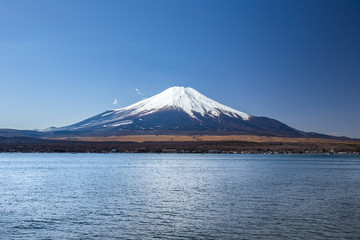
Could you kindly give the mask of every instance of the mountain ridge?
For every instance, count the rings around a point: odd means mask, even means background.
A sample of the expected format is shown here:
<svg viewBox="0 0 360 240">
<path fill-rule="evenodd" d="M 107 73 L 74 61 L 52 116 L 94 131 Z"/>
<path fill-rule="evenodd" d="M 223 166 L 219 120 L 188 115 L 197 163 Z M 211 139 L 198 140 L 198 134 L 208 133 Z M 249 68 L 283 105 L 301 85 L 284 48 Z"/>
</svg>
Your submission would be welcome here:
<svg viewBox="0 0 360 240">
<path fill-rule="evenodd" d="M 159 112 L 172 111 L 180 111 L 201 122 L 198 116 L 200 113 L 201 117 L 210 117 L 214 118 L 219 117 L 221 113 L 230 117 L 241 118 L 244 120 L 249 120 L 251 116 L 245 113 L 226 106 L 215 101 L 201 94 L 195 90 L 189 87 L 180 87 L 176 86 L 167 89 L 164 91 L 152 97 L 143 100 L 126 107 L 118 109 L 111 109 L 78 123 L 60 128 L 50 129 L 51 131 L 68 130 L 74 130 L 83 128 L 94 127 L 101 125 L 104 127 L 116 127 L 133 123 L 133 118 L 139 118 L 141 122 L 141 117 Z"/>
<path fill-rule="evenodd" d="M 193 88 L 176 86 L 167 89 L 158 94 L 123 108 L 117 109 L 111 109 L 87 119 L 68 126 L 57 128 L 52 128 L 44 132 L 52 135 L 111 136 L 145 134 L 161 134 L 194 135 L 198 134 L 207 135 L 236 135 L 234 134 L 291 137 L 305 137 L 310 134 L 291 127 L 277 120 L 265 117 L 257 117 L 229 107 L 213 100 L 200 93 Z"/>
<path fill-rule="evenodd" d="M 234 109 L 213 100 L 193 89 L 189 87 L 182 87 L 176 86 L 167 89 L 160 93 L 148 98 L 123 108 L 117 109 L 111 109 L 77 123 L 67 126 L 56 128 L 52 127 L 41 131 L 32 131 L 6 130 L 0 131 L 0 135 L 11 136 L 24 136 L 50 138 L 63 137 L 99 137 L 133 135 L 246 135 L 268 136 L 287 137 L 306 137 L 329 138 L 335 138 L 337 137 L 316 133 L 308 133 L 291 127 L 275 119 L 264 117 L 253 116 L 244 112 Z"/>
</svg>

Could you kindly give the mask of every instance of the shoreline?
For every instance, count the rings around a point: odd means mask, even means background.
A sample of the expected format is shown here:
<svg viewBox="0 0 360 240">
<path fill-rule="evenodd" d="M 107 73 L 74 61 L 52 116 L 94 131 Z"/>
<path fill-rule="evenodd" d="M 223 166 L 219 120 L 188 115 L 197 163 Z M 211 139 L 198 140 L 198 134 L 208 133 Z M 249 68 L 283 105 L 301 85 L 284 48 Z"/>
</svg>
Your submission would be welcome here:
<svg viewBox="0 0 360 240">
<path fill-rule="evenodd" d="M 341 155 L 360 155 L 360 142 L 333 142 L 329 141 L 307 142 L 261 142 L 239 141 L 192 141 L 144 142 L 140 143 L 134 142 L 126 142 L 112 141 L 100 142 L 86 141 L 54 140 L 23 138 L 13 138 L 0 141 L 0 152 L 19 153 L 180 153 L 227 154 L 304 154 L 308 155 L 312 154 Z"/>
<path fill-rule="evenodd" d="M 156 152 L 145 152 L 141 153 L 137 152 L 59 152 L 55 151 L 45 152 L 15 152 L 10 151 L 6 152 L 0 152 L 0 154 L 163 154 L 190 155 L 194 154 L 207 155 L 296 155 L 317 156 L 360 156 L 360 152 L 350 153 L 351 152 L 331 153 L 230 153 L 232 152 L 226 153 L 208 153 L 210 152 L 193 153 L 189 152 L 189 153 L 178 152 L 174 153 Z"/>
</svg>

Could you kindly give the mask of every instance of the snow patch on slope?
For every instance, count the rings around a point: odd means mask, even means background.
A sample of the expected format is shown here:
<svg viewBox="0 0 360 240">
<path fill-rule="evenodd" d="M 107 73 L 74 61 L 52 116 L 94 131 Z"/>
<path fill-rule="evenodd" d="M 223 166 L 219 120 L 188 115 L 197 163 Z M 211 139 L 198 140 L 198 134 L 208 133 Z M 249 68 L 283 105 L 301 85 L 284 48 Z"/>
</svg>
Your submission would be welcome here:
<svg viewBox="0 0 360 240">
<path fill-rule="evenodd" d="M 126 121 L 121 121 L 111 125 L 112 126 L 114 127 L 119 126 L 131 124 L 134 122 L 131 120 L 124 120 Z"/>
</svg>

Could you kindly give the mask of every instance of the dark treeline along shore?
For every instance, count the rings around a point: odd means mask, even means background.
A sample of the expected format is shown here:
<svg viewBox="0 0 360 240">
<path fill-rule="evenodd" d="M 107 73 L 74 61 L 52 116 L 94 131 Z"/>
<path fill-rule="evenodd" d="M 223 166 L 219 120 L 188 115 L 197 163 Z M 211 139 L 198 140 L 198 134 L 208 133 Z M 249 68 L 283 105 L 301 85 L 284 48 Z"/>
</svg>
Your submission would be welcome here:
<svg viewBox="0 0 360 240">
<path fill-rule="evenodd" d="M 118 141 L 98 142 L 72 141 L 68 140 L 54 140 L 19 137 L 7 138 L 9 137 L 0 137 L 0 152 L 44 152 L 95 153 L 186 153 L 257 153 L 280 154 L 287 154 L 291 153 L 300 154 L 360 154 L 360 141 L 344 142 L 259 142 L 237 141 L 220 141 L 174 142 L 145 142 L 141 143 L 133 142 L 116 142 Z"/>
</svg>

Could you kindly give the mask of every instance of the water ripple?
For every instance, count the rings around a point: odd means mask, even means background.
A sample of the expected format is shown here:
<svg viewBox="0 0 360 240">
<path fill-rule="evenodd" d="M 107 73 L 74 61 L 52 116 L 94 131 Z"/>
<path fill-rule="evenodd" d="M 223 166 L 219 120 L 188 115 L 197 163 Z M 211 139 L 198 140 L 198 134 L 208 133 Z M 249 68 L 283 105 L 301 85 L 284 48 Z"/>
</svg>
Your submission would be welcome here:
<svg viewBox="0 0 360 240">
<path fill-rule="evenodd" d="M 114 154 L 108 155 L 90 154 L 0 154 L 0 239 L 257 239 L 360 239 L 360 158 L 348 156 L 296 156 L 230 155 L 130 154 Z"/>
</svg>

